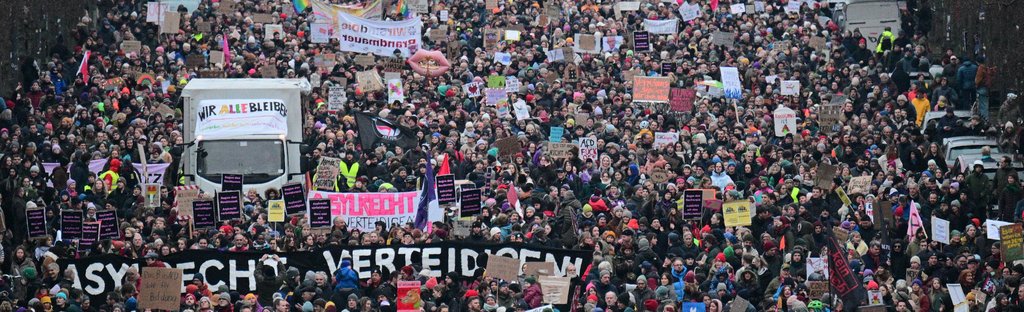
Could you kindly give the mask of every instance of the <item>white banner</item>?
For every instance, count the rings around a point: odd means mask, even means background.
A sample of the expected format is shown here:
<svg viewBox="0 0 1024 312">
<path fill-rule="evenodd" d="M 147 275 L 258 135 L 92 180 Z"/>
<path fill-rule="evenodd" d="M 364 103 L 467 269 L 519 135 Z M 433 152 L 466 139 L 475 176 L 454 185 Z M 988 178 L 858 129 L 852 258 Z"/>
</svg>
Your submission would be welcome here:
<svg viewBox="0 0 1024 312">
<path fill-rule="evenodd" d="M 783 80 L 781 84 L 781 95 L 788 96 L 795 95 L 799 95 L 800 84 L 800 80 Z"/>
<path fill-rule="evenodd" d="M 795 131 L 797 124 L 797 117 L 795 111 L 782 105 L 773 112 L 774 130 L 775 136 L 779 137 L 783 137 Z M 873 218 L 873 215 L 869 212 L 869 216 Z"/>
<path fill-rule="evenodd" d="M 678 19 L 664 20 L 654 20 L 644 19 L 644 26 L 646 30 L 653 34 L 675 34 L 678 29 Z"/>
<path fill-rule="evenodd" d="M 394 51 L 398 49 L 404 57 L 408 57 L 420 48 L 422 37 L 422 22 L 419 17 L 398 21 L 379 21 L 362 18 L 339 11 L 337 15 L 338 25 L 337 33 L 340 44 L 340 50 L 345 51 L 363 53 L 370 53 L 383 56 L 394 56 Z"/>
<path fill-rule="evenodd" d="M 170 10 L 169 4 L 165 3 L 157 2 L 147 2 L 147 9 L 146 22 L 156 23 L 158 26 L 166 15 L 166 12 Z"/>
<path fill-rule="evenodd" d="M 658 148 L 669 145 L 673 145 L 679 141 L 679 134 L 674 132 L 655 132 L 654 148 Z"/>
<path fill-rule="evenodd" d="M 166 163 L 161 163 L 157 164 L 147 164 L 148 174 L 145 181 L 139 181 L 143 183 L 163 184 L 164 177 L 164 173 L 170 164 Z M 105 159 L 91 160 L 88 166 L 91 173 L 97 175 L 104 171 L 104 167 L 109 161 Z M 43 163 L 43 170 L 48 174 L 52 175 L 55 168 L 59 166 L 59 163 Z M 143 172 L 143 164 L 139 163 L 133 163 L 133 165 L 140 175 L 141 176 Z M 87 183 L 87 181 L 76 181 L 77 184 Z M 52 181 L 47 181 L 47 185 L 52 187 Z M 69 165 L 68 170 L 70 170 L 71 163 Z"/>
<path fill-rule="evenodd" d="M 733 99 L 740 99 L 742 96 L 742 88 L 739 77 L 737 67 L 721 67 L 722 82 L 723 84 L 725 97 Z"/>
<path fill-rule="evenodd" d="M 258 99 L 238 100 L 229 99 L 225 100 L 204 100 L 200 102 L 196 112 L 196 136 L 202 136 L 206 139 L 221 138 L 239 135 L 268 134 L 287 134 L 287 107 L 283 100 L 275 99 Z"/>
<path fill-rule="evenodd" d="M 679 12 L 684 22 L 688 22 L 700 17 L 701 15 L 701 9 L 700 5 L 696 4 L 690 4 L 684 1 L 679 8 Z"/>
<path fill-rule="evenodd" d="M 343 193 L 316 191 L 309 191 L 308 199 L 314 199 L 327 198 L 331 200 L 331 219 L 338 217 L 343 218 L 350 229 L 359 229 L 364 232 L 374 230 L 376 221 L 383 221 L 389 226 L 396 224 L 403 226 L 410 221 L 414 223 L 420 200 L 420 191 L 385 193 Z M 441 220 L 444 212 L 440 209 L 428 210 L 428 220 L 432 222 Z"/>
</svg>

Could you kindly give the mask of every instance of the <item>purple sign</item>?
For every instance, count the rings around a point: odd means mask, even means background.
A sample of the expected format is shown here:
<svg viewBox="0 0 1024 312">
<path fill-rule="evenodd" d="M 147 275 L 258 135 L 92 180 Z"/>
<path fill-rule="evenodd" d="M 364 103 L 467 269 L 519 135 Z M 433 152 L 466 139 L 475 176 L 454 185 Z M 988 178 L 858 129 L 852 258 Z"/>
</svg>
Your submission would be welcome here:
<svg viewBox="0 0 1024 312">
<path fill-rule="evenodd" d="M 309 213 L 310 227 L 327 227 L 331 226 L 331 199 L 309 199 Z"/>
<path fill-rule="evenodd" d="M 460 217 L 465 218 L 474 217 L 480 213 L 482 207 L 481 204 L 481 189 L 462 189 L 460 195 Z"/>
<path fill-rule="evenodd" d="M 304 191 L 302 184 L 296 183 L 284 185 L 282 188 L 282 194 L 285 206 L 286 215 L 290 215 L 302 213 L 306 212 L 306 205 Z"/>
<path fill-rule="evenodd" d="M 633 38 L 634 50 L 638 52 L 650 51 L 650 36 L 649 32 L 645 31 L 633 31 Z"/>
<path fill-rule="evenodd" d="M 437 193 L 438 203 L 442 205 L 451 204 L 456 203 L 457 199 L 455 192 L 455 180 L 454 175 L 450 174 L 445 175 L 438 175 L 436 178 Z"/>
<path fill-rule="evenodd" d="M 61 224 L 62 240 L 72 240 L 81 238 L 82 232 L 82 228 L 83 216 L 81 211 L 65 210 L 61 210 Z"/>
<path fill-rule="evenodd" d="M 83 251 L 91 249 L 96 243 L 99 239 L 100 231 L 100 222 L 82 222 L 82 237 L 79 239 L 78 248 L 79 251 Z"/>
<path fill-rule="evenodd" d="M 218 220 L 222 222 L 226 220 L 236 220 L 241 218 L 241 193 L 238 191 L 228 191 L 226 192 L 218 192 L 216 196 L 218 211 Z"/>
<path fill-rule="evenodd" d="M 213 200 L 206 199 L 204 200 L 197 200 L 193 201 L 193 215 L 195 228 L 210 228 L 216 226 L 215 206 Z"/>
<path fill-rule="evenodd" d="M 46 226 L 45 209 L 32 209 L 26 211 L 26 217 L 28 225 L 28 236 L 31 238 L 41 238 L 47 236 Z"/>
<path fill-rule="evenodd" d="M 703 209 L 703 190 L 697 190 L 685 190 L 683 194 L 683 219 L 700 219 Z"/>
<path fill-rule="evenodd" d="M 243 181 L 243 175 L 237 174 L 223 174 L 222 179 L 221 188 L 223 192 L 234 191 L 242 191 Z"/>
<path fill-rule="evenodd" d="M 100 228 L 99 239 L 116 239 L 120 237 L 119 225 L 116 212 L 115 210 L 111 209 L 112 210 L 98 211 L 95 218 L 100 222 Z"/>
</svg>

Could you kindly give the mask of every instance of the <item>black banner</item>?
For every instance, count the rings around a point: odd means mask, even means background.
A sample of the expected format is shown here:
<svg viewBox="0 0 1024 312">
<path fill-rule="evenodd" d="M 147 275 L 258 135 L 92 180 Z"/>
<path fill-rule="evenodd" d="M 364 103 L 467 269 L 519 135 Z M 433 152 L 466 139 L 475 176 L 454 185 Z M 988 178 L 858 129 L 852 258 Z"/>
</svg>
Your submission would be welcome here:
<svg viewBox="0 0 1024 312">
<path fill-rule="evenodd" d="M 331 227 L 331 200 L 326 198 L 322 199 L 309 199 L 309 217 L 310 227 L 316 228 L 321 227 Z"/>
<path fill-rule="evenodd" d="M 120 237 L 119 225 L 117 215 L 115 210 L 111 209 L 109 210 L 101 211 L 97 212 L 96 217 L 97 221 L 101 222 L 99 232 L 99 239 L 115 239 Z"/>
<path fill-rule="evenodd" d="M 235 191 L 241 192 L 243 187 L 243 175 L 239 174 L 223 174 L 222 179 L 221 188 L 222 192 Z"/>
<path fill-rule="evenodd" d="M 830 236 L 828 240 L 829 264 L 829 272 L 831 291 L 838 295 L 844 302 L 846 306 L 858 306 L 866 295 L 866 291 L 862 286 L 855 273 L 851 270 L 847 261 L 846 250 L 837 243 L 834 237 Z"/>
<path fill-rule="evenodd" d="M 194 219 L 193 224 L 195 228 L 208 228 L 215 227 L 217 222 L 214 201 L 207 199 L 202 200 L 197 200 L 193 201 L 193 217 Z"/>
<path fill-rule="evenodd" d="M 221 222 L 228 220 L 237 220 L 241 218 L 241 193 L 238 191 L 228 191 L 226 192 L 219 192 L 216 194 L 218 214 L 218 221 Z"/>
<path fill-rule="evenodd" d="M 83 215 L 81 211 L 65 210 L 61 210 L 61 240 L 73 240 L 81 238 L 82 232 Z"/>
<path fill-rule="evenodd" d="M 481 204 L 481 189 L 467 189 L 463 188 L 460 193 L 460 218 L 465 218 L 474 217 L 480 213 L 482 207 Z"/>
<path fill-rule="evenodd" d="M 457 200 L 455 193 L 455 180 L 454 175 L 449 174 L 447 175 L 439 175 L 436 177 L 437 195 L 438 203 L 441 205 L 454 204 Z"/>
<path fill-rule="evenodd" d="M 45 209 L 40 208 L 38 209 L 34 209 L 26 210 L 26 218 L 28 225 L 27 233 L 30 238 L 40 238 L 47 237 L 46 224 Z"/>
<path fill-rule="evenodd" d="M 294 183 L 292 184 L 287 184 L 282 187 L 282 194 L 285 205 L 286 215 L 290 216 L 294 214 L 305 213 L 306 209 L 305 196 L 302 184 L 298 183 Z"/>
<path fill-rule="evenodd" d="M 586 269 L 593 260 L 593 251 L 558 249 L 525 244 L 487 244 L 471 242 L 444 242 L 439 243 L 399 246 L 361 246 L 335 247 L 315 251 L 276 253 L 288 267 L 296 267 L 303 275 L 308 271 L 322 271 L 331 274 L 339 268 L 343 258 L 351 259 L 352 267 L 361 279 L 369 278 L 373 269 L 379 268 L 385 274 L 395 272 L 408 265 L 428 270 L 431 276 L 438 276 L 452 271 L 465 276 L 473 276 L 476 270 L 486 267 L 488 254 L 516 258 L 520 263 L 542 261 L 555 263 L 555 276 L 564 276 L 569 266 L 573 264 L 578 272 Z M 234 253 L 215 250 L 186 250 L 158 258 L 169 266 L 184 269 L 183 281 L 190 282 L 196 273 L 201 273 L 212 290 L 226 284 L 232 292 L 247 293 L 256 290 L 255 274 L 259 274 L 259 260 L 265 253 L 248 252 Z M 73 266 L 78 275 L 73 287 L 82 290 L 96 300 L 120 286 L 127 268 L 144 266 L 144 259 L 131 259 L 108 254 L 78 259 L 58 259 L 62 272 L 67 268 Z"/>
</svg>

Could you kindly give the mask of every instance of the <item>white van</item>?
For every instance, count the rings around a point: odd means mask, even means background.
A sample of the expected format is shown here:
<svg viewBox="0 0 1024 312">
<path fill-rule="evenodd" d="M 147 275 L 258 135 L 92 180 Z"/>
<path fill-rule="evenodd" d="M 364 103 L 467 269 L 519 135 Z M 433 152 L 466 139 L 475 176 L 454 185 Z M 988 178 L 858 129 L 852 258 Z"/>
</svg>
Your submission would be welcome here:
<svg viewBox="0 0 1024 312">
<path fill-rule="evenodd" d="M 866 48 L 874 52 L 880 36 L 886 27 L 890 27 L 893 34 L 898 36 L 901 28 L 900 17 L 900 6 L 898 1 L 888 0 L 847 0 L 840 3 L 836 3 L 833 16 L 836 22 L 842 29 L 844 33 L 849 30 L 859 29 L 861 33 L 867 40 Z"/>
</svg>

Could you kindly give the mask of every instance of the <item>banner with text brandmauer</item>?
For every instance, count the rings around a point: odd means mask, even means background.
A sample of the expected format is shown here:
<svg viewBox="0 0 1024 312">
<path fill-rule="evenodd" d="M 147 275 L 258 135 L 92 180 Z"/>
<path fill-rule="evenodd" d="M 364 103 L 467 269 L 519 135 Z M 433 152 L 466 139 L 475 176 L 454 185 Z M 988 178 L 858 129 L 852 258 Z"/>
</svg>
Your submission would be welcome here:
<svg viewBox="0 0 1024 312">
<path fill-rule="evenodd" d="M 394 56 L 394 51 L 399 50 L 404 57 L 408 57 L 420 48 L 422 36 L 422 22 L 419 17 L 398 21 L 381 21 L 362 18 L 342 12 L 337 13 L 338 28 L 336 32 L 340 42 L 340 50 L 344 51 L 373 54 L 384 56 Z"/>
<path fill-rule="evenodd" d="M 386 274 L 397 271 L 406 265 L 421 267 L 436 277 L 448 272 L 453 272 L 466 276 L 473 276 L 477 269 L 485 268 L 488 261 L 488 254 L 513 258 L 519 261 L 519 269 L 527 262 L 554 262 L 553 276 L 564 276 L 571 264 L 578 270 L 586 269 L 594 259 L 592 251 L 549 248 L 526 244 L 489 244 L 470 242 L 444 242 L 440 243 L 399 246 L 337 246 L 314 251 L 275 253 L 287 267 L 296 267 L 303 275 L 309 271 L 335 272 L 344 258 L 351 259 L 352 268 L 361 279 L 369 278 L 373 269 L 379 269 Z M 158 258 L 172 268 L 183 269 L 183 281 L 191 282 L 196 273 L 201 273 L 212 290 L 224 285 L 239 293 L 256 292 L 256 275 L 265 272 L 260 259 L 265 253 L 249 252 L 234 253 L 215 250 L 187 250 Z M 131 267 L 138 268 L 145 265 L 143 259 L 132 259 L 110 254 L 102 254 L 79 259 L 62 259 L 58 261 L 61 272 L 70 267 L 78 274 L 73 287 L 82 290 L 94 300 L 105 300 L 105 294 L 120 287 L 125 273 Z M 275 275 L 285 273 L 274 271 Z"/>
</svg>

